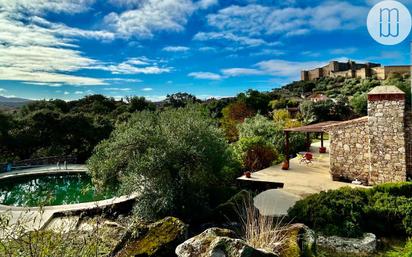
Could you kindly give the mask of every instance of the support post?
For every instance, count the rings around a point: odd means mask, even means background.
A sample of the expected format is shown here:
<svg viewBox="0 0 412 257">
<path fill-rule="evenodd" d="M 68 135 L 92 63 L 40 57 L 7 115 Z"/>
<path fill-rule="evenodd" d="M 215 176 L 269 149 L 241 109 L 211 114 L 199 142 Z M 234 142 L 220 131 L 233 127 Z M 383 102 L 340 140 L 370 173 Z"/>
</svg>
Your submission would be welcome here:
<svg viewBox="0 0 412 257">
<path fill-rule="evenodd" d="M 287 131 L 285 131 L 285 157 L 287 162 L 289 162 L 289 132 Z"/>
<path fill-rule="evenodd" d="M 307 150 L 309 153 L 310 149 L 310 134 L 308 131 L 306 134 L 306 144 Z"/>
<path fill-rule="evenodd" d="M 321 146 L 323 149 L 324 145 L 324 139 L 323 138 L 324 132 L 321 132 Z"/>
<path fill-rule="evenodd" d="M 289 131 L 285 131 L 285 160 L 282 165 L 282 169 L 284 170 L 288 170 L 289 168 Z"/>
</svg>

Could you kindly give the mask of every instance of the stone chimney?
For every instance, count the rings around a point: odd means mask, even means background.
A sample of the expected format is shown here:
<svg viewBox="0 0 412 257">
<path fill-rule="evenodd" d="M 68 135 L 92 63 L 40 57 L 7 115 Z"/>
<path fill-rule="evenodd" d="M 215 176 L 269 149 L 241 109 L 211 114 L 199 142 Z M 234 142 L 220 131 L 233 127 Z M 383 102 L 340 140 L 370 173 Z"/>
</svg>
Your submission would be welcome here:
<svg viewBox="0 0 412 257">
<path fill-rule="evenodd" d="M 405 93 L 394 86 L 379 86 L 368 92 L 368 120 L 369 142 L 370 167 L 369 172 L 369 184 L 375 184 L 398 181 L 406 181 L 405 132 Z"/>
</svg>

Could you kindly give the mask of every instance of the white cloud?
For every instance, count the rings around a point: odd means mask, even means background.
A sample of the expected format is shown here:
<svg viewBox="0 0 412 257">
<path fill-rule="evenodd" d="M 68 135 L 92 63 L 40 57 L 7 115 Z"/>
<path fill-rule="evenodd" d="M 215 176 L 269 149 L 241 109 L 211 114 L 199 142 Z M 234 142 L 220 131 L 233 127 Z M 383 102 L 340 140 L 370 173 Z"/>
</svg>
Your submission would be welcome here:
<svg viewBox="0 0 412 257">
<path fill-rule="evenodd" d="M 230 32 L 200 32 L 195 35 L 193 39 L 199 41 L 200 41 L 223 40 L 235 42 L 241 45 L 250 46 L 252 47 L 257 46 L 264 45 L 268 45 L 269 43 L 262 39 L 246 37 L 247 36 L 238 36 Z"/>
<path fill-rule="evenodd" d="M 187 22 L 188 18 L 193 12 L 195 7 L 191 0 L 177 0 L 173 1 L 169 0 L 166 1 L 162 0 L 144 0 L 138 5 L 139 9 L 128 10 L 120 14 L 113 12 L 109 14 L 104 18 L 105 24 L 121 37 L 128 38 L 135 36 L 141 38 L 151 38 L 155 32 L 164 31 L 169 31 L 178 32 L 184 30 L 184 26 Z"/>
<path fill-rule="evenodd" d="M 159 65 L 156 61 L 145 58 L 131 58 L 127 60 L 118 64 L 99 65 L 89 68 L 93 69 L 97 69 L 109 71 L 114 74 L 159 74 L 171 72 L 172 68 L 163 66 L 159 66 Z"/>
<path fill-rule="evenodd" d="M 285 35 L 289 36 L 306 34 L 313 30 L 325 31 L 354 29 L 365 25 L 365 18 L 369 8 L 345 2 L 332 1 L 332 2 L 323 3 L 317 6 L 304 8 L 290 7 L 281 8 L 278 6 L 265 6 L 257 4 L 252 4 L 245 6 L 238 6 L 234 5 L 220 10 L 218 13 L 207 15 L 209 25 L 213 26 L 223 32 L 252 37 L 257 37 L 271 35 Z"/>
<path fill-rule="evenodd" d="M 257 75 L 262 75 L 263 72 L 261 70 L 245 68 L 231 68 L 229 69 L 223 69 L 222 72 L 225 76 L 232 77 L 240 76 Z"/>
<path fill-rule="evenodd" d="M 74 94 L 84 94 L 84 92 L 82 91 L 75 91 Z"/>
<path fill-rule="evenodd" d="M 274 76 L 296 77 L 300 76 L 300 71 L 303 70 L 311 69 L 315 67 L 319 67 L 324 65 L 328 62 L 317 62 L 313 61 L 307 62 L 297 62 L 284 60 L 274 59 L 260 62 L 255 65 L 263 74 Z"/>
<path fill-rule="evenodd" d="M 32 8 L 31 13 L 39 13 L 48 10 L 44 4 L 48 1 L 18 1 L 20 4 L 0 0 L 0 7 L 4 11 L 0 13 L 0 54 L 0 80 L 10 80 L 37 83 L 38 85 L 57 86 L 61 84 L 86 85 L 102 85 L 106 84 L 102 79 L 73 75 L 69 73 L 84 69 L 92 65 L 96 65 L 99 61 L 83 56 L 82 52 L 78 51 L 73 39 L 62 35 L 71 29 L 66 26 L 53 24 L 42 18 L 33 16 L 27 16 L 30 12 L 25 10 Z M 88 1 L 51 1 L 50 6 L 61 4 L 67 8 L 76 6 Z M 56 6 L 55 12 L 60 12 Z M 83 30 L 77 30 L 77 34 Z"/>
<path fill-rule="evenodd" d="M 133 89 L 129 88 L 116 88 L 113 87 L 109 88 L 104 88 L 104 90 L 109 91 L 130 91 Z"/>
<path fill-rule="evenodd" d="M 142 91 L 153 91 L 153 88 L 147 87 L 146 88 L 142 88 Z"/>
<path fill-rule="evenodd" d="M 355 53 L 358 49 L 354 47 L 351 47 L 347 48 L 341 48 L 331 49 L 330 52 L 332 54 L 338 55 L 351 54 Z"/>
<path fill-rule="evenodd" d="M 56 87 L 60 87 L 64 85 L 61 83 L 53 83 L 37 82 L 22 82 L 23 84 L 36 85 L 45 86 Z"/>
<path fill-rule="evenodd" d="M 166 47 L 165 47 L 161 50 L 168 52 L 185 52 L 190 50 L 190 48 L 189 47 L 181 46 L 168 46 Z"/>
<path fill-rule="evenodd" d="M 198 8 L 202 9 L 206 9 L 210 7 L 218 4 L 218 0 L 201 0 L 196 3 Z"/>
<path fill-rule="evenodd" d="M 197 79 L 214 80 L 218 80 L 222 79 L 222 76 L 219 74 L 208 72 L 192 72 L 187 75 L 190 77 L 192 77 Z"/>
<path fill-rule="evenodd" d="M 66 92 L 65 90 L 64 95 L 69 95 L 70 94 L 67 90 Z"/>
<path fill-rule="evenodd" d="M 6 89 L 2 88 L 0 88 L 0 93 L 8 91 Z"/>
<path fill-rule="evenodd" d="M 0 0 L 0 7 L 1 9 L 9 12 L 18 11 L 25 13 L 37 14 L 41 14 L 45 12 L 64 13 L 72 14 L 79 13 L 89 10 L 90 6 L 96 1 L 94 0 Z"/>
<path fill-rule="evenodd" d="M 104 22 L 118 37 L 127 38 L 135 37 L 140 38 L 151 38 L 157 32 L 180 32 L 184 30 L 190 16 L 196 11 L 200 9 L 206 9 L 214 5 L 218 4 L 218 0 L 201 0 L 197 1 L 187 0 L 109 0 L 114 5 L 127 8 L 127 10 L 120 13 L 112 12 L 104 17 Z"/>
<path fill-rule="evenodd" d="M 104 79 L 104 81 L 108 81 L 111 82 L 109 81 L 116 83 L 126 82 L 127 83 L 138 83 L 143 82 L 143 81 L 139 79 L 135 79 L 121 78 L 106 78 L 108 79 Z"/>
</svg>

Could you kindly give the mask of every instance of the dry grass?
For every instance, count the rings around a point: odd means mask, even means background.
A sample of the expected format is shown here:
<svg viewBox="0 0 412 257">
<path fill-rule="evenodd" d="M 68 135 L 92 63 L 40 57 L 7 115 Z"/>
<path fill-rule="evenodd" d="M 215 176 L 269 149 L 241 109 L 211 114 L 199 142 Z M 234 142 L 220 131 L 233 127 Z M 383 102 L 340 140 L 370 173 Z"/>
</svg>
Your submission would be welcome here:
<svg viewBox="0 0 412 257">
<path fill-rule="evenodd" d="M 261 249 L 278 254 L 284 251 L 289 238 L 287 232 L 290 224 L 284 224 L 282 218 L 279 219 L 272 216 L 267 216 L 261 215 L 258 209 L 254 207 L 253 201 L 253 197 L 249 195 L 243 202 L 242 206 L 238 206 L 238 212 L 243 231 L 243 239 L 251 246 L 255 248 Z"/>
</svg>

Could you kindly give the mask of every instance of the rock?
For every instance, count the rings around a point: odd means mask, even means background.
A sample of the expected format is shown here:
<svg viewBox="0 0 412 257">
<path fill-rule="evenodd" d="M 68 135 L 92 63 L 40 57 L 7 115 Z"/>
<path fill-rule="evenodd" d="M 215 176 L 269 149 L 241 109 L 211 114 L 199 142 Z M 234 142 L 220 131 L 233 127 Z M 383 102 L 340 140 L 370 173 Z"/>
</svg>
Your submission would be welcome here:
<svg viewBox="0 0 412 257">
<path fill-rule="evenodd" d="M 187 237 L 187 226 L 179 219 L 172 217 L 168 217 L 149 225 L 144 229 L 140 229 L 136 236 L 132 236 L 129 232 L 128 237 L 123 244 L 125 246 L 118 247 L 119 251 L 111 256 L 122 257 L 146 257 L 150 256 L 155 257 L 167 257 L 174 256 L 174 251 L 177 245 L 183 242 Z"/>
<path fill-rule="evenodd" d="M 363 238 L 346 238 L 335 236 L 326 237 L 321 235 L 318 236 L 317 241 L 317 246 L 336 252 L 356 254 L 369 254 L 375 252 L 377 243 L 375 234 L 370 233 L 363 234 Z"/>
<path fill-rule="evenodd" d="M 252 200 L 251 196 L 252 197 L 251 193 L 245 190 L 242 190 L 233 196 L 226 202 L 219 205 L 215 208 L 212 215 L 213 215 L 213 219 L 214 221 L 219 223 L 232 222 L 240 222 L 239 217 L 239 209 L 242 209 L 247 202 Z"/>
<path fill-rule="evenodd" d="M 289 227 L 287 233 L 287 241 L 283 249 L 281 256 L 286 257 L 300 257 L 298 256 L 307 257 L 316 257 L 316 237 L 314 231 L 310 229 L 310 228 L 303 224 L 294 224 Z"/>
<path fill-rule="evenodd" d="M 278 256 L 260 249 L 256 249 L 248 245 L 244 240 L 238 239 L 233 231 L 227 229 L 215 228 L 211 228 L 186 241 L 177 247 L 175 251 L 178 257 L 276 257 Z"/>
</svg>

